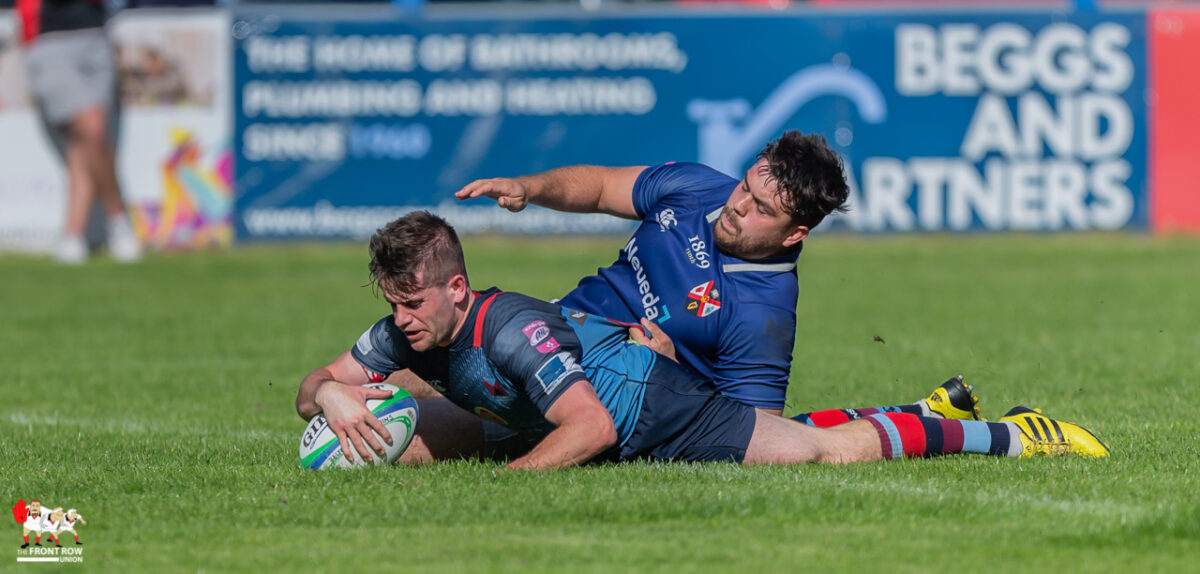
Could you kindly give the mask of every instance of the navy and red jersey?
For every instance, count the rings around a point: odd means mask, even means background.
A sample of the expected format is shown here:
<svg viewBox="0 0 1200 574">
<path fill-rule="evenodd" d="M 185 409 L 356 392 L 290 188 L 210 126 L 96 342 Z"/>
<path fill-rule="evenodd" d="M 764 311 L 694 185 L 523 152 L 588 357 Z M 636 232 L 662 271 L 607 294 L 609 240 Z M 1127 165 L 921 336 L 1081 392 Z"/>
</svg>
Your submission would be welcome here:
<svg viewBox="0 0 1200 574">
<path fill-rule="evenodd" d="M 461 408 L 535 438 L 546 435 L 555 427 L 543 416 L 566 389 L 583 379 L 590 381 L 601 401 L 612 416 L 622 446 L 632 436 L 641 412 L 647 381 L 659 355 L 647 348 L 628 341 L 627 326 L 516 293 L 501 292 L 494 288 L 478 293 L 461 330 L 448 347 L 422 352 L 414 351 L 390 315 L 379 320 L 361 335 L 350 353 L 373 380 L 382 380 L 395 371 L 408 368 Z"/>
<path fill-rule="evenodd" d="M 794 343 L 798 287 L 795 266 L 799 252 L 765 260 L 743 260 L 715 249 L 712 229 L 727 199 L 740 181 L 697 163 L 670 163 L 643 170 L 633 188 L 633 205 L 642 222 L 613 264 L 584 279 L 560 301 L 564 306 L 626 322 L 635 322 L 643 316 L 656 322 L 673 341 L 678 359 L 711 381 L 723 395 L 758 408 L 783 409 Z"/>
<path fill-rule="evenodd" d="M 102 0 L 17 0 L 16 7 L 22 23 L 22 43 L 28 44 L 41 34 L 58 31 L 64 31 L 103 27 L 108 16 Z"/>
</svg>

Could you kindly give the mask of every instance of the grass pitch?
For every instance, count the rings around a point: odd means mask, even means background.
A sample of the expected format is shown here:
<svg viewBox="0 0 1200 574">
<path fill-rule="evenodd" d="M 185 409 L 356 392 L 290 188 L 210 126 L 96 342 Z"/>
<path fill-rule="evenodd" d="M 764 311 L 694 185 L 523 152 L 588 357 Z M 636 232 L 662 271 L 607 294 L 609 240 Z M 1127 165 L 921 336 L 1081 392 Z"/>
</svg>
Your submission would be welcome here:
<svg viewBox="0 0 1200 574">
<path fill-rule="evenodd" d="M 77 508 L 90 523 L 78 529 L 85 546 L 83 569 L 100 571 L 361 571 L 374 568 L 419 572 L 808 571 L 1193 571 L 1200 558 L 1199 448 L 1200 426 L 1200 241 L 1119 235 L 1027 236 L 1006 235 L 869 239 L 825 235 L 812 240 L 801 260 L 799 323 L 788 412 L 912 402 L 952 374 L 965 373 L 992 419 L 1021 401 L 1091 428 L 1115 450 L 1111 460 L 1011 460 L 972 456 L 834 467 L 807 465 L 748 468 L 720 464 L 599 466 L 536 474 L 502 472 L 496 465 L 466 462 L 318 474 L 297 468 L 297 441 L 304 424 L 292 410 L 301 376 L 344 350 L 387 308 L 366 289 L 365 245 L 255 247 L 224 253 L 158 255 L 128 268 L 101 260 L 75 270 L 16 256 L 0 256 L 0 504 L 36 497 L 52 505 Z M 473 283 L 553 298 L 614 257 L 623 240 L 525 240 L 474 237 L 465 245 Z M 0 570 L 28 571 L 50 565 L 16 564 L 20 527 L 9 521 Z"/>
</svg>

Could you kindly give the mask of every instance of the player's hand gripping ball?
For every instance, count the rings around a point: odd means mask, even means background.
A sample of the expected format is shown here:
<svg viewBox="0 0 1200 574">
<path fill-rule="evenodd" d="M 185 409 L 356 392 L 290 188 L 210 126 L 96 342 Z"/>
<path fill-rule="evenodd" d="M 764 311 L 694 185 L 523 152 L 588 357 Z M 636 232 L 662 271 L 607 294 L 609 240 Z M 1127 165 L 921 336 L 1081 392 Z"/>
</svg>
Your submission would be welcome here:
<svg viewBox="0 0 1200 574">
<path fill-rule="evenodd" d="M 333 468 L 353 468 L 394 463 L 408 447 L 414 435 L 418 419 L 418 408 L 415 399 L 406 391 L 395 386 L 382 383 L 373 383 L 365 386 L 391 391 L 394 395 L 387 399 L 371 399 L 366 402 L 367 409 L 387 428 L 394 442 L 390 446 L 375 433 L 378 440 L 386 448 L 386 456 L 381 458 L 373 452 L 371 461 L 365 461 L 357 454 L 352 462 L 346 460 L 336 435 L 330 428 L 324 416 L 319 415 L 311 419 L 300 440 L 299 455 L 300 463 L 304 468 L 317 470 Z"/>
</svg>

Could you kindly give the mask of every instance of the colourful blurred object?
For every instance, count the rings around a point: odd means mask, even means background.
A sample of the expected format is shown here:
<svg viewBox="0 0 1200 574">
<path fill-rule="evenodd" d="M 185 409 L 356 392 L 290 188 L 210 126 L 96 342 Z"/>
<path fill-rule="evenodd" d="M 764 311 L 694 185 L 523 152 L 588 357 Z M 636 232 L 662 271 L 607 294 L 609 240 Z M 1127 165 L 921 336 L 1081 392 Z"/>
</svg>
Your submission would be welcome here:
<svg viewBox="0 0 1200 574">
<path fill-rule="evenodd" d="M 146 202 L 133 205 L 133 219 L 136 230 L 147 246 L 156 250 L 192 249 L 212 246 L 225 247 L 231 245 L 233 240 L 232 219 L 233 202 L 232 185 L 232 154 L 227 147 L 215 154 L 210 166 L 204 164 L 204 151 L 187 130 L 175 130 L 172 134 L 173 149 L 162 164 L 163 195 L 161 203 Z"/>
</svg>

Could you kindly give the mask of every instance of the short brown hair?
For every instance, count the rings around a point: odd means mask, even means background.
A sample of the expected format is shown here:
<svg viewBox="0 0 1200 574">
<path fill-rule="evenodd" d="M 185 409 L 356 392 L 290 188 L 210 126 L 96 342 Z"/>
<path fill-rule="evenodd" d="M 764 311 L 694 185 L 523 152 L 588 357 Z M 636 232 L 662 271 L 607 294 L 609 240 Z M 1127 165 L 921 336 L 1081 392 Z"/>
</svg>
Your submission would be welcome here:
<svg viewBox="0 0 1200 574">
<path fill-rule="evenodd" d="M 369 241 L 371 282 L 386 292 L 410 294 L 435 284 L 444 283 L 457 274 L 466 275 L 465 263 L 461 244 L 455 231 L 445 220 L 427 211 L 415 211 L 402 216 L 376 231 Z"/>
</svg>

